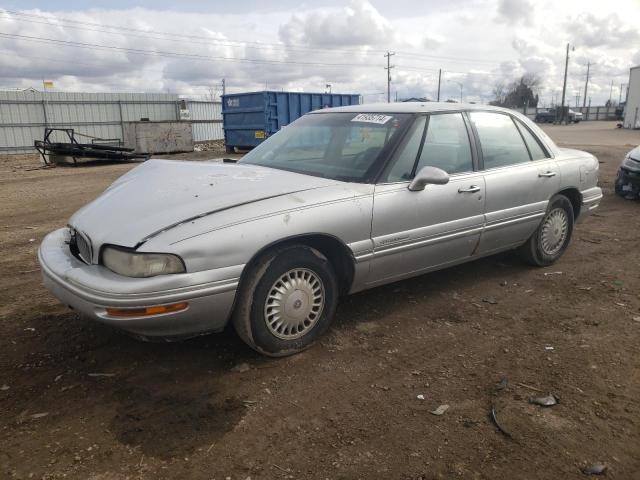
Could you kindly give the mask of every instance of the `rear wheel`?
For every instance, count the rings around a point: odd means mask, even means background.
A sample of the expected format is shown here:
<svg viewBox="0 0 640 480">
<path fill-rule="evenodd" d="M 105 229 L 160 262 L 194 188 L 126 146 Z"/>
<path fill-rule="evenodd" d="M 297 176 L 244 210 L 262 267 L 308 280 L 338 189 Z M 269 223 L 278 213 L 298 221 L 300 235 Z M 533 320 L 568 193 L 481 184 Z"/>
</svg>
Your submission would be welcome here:
<svg viewBox="0 0 640 480">
<path fill-rule="evenodd" d="M 240 337 L 250 346 L 259 352 L 274 357 L 290 355 L 306 349 L 326 331 L 334 315 L 338 296 L 338 287 L 334 270 L 326 257 L 313 248 L 303 245 L 291 245 L 272 250 L 260 258 L 247 274 L 240 291 L 233 318 L 233 324 Z"/>
<path fill-rule="evenodd" d="M 570 241 L 574 224 L 574 218 L 573 207 L 568 198 L 562 195 L 555 195 L 550 201 L 545 215 L 540 225 L 523 246 L 519 248 L 520 255 L 527 263 L 537 266 L 549 266 L 559 259 L 566 249 Z"/>
</svg>

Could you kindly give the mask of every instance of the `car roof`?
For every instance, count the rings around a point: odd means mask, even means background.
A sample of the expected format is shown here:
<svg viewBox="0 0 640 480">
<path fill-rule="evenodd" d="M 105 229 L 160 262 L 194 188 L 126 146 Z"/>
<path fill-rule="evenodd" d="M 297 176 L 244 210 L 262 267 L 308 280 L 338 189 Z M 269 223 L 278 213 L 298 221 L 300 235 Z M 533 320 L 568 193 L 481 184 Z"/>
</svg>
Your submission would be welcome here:
<svg viewBox="0 0 640 480">
<path fill-rule="evenodd" d="M 311 114 L 334 113 L 422 113 L 433 112 L 471 110 L 496 111 L 513 113 L 514 110 L 486 105 L 444 102 L 400 102 L 396 103 L 373 103 L 321 109 L 310 112 Z"/>
</svg>

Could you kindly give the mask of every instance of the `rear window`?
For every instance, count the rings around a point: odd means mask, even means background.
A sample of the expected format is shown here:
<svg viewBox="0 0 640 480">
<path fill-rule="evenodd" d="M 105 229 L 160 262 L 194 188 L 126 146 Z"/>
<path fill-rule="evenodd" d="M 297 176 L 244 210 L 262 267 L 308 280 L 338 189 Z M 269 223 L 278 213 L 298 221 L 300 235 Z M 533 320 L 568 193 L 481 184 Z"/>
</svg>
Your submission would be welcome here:
<svg viewBox="0 0 640 480">
<path fill-rule="evenodd" d="M 548 157 L 548 156 L 538 141 L 529 130 L 523 123 L 516 119 L 516 123 L 523 137 L 531 155 L 531 160 L 538 160 L 543 159 Z"/>
<path fill-rule="evenodd" d="M 485 169 L 497 168 L 531 161 L 530 160 L 529 153 L 523 139 L 514 123 L 509 115 L 497 113 L 485 112 L 471 112 L 469 115 L 476 129 L 481 145 Z"/>
</svg>

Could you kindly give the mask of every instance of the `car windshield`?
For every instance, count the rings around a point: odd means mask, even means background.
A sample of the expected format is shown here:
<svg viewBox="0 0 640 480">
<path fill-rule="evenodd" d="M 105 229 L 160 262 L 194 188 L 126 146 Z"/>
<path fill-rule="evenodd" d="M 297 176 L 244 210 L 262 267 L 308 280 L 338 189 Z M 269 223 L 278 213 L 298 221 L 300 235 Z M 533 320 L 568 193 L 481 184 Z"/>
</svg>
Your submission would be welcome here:
<svg viewBox="0 0 640 480">
<path fill-rule="evenodd" d="M 408 114 L 380 113 L 322 113 L 306 115 L 280 130 L 246 155 L 240 162 L 344 181 L 363 182 L 379 164 L 377 162 L 384 147 L 394 140 L 413 115 Z"/>
</svg>

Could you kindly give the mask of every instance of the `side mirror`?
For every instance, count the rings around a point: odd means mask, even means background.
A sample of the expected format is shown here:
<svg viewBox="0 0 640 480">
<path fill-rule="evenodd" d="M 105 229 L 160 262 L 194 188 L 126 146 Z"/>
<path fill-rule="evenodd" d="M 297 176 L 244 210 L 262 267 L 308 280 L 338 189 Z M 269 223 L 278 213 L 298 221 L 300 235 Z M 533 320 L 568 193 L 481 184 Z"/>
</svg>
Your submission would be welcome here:
<svg viewBox="0 0 640 480">
<path fill-rule="evenodd" d="M 427 184 L 432 184 L 441 185 L 449 183 L 449 174 L 443 170 L 436 167 L 426 166 L 419 171 L 411 182 L 407 188 L 411 191 L 423 191 Z"/>
</svg>

